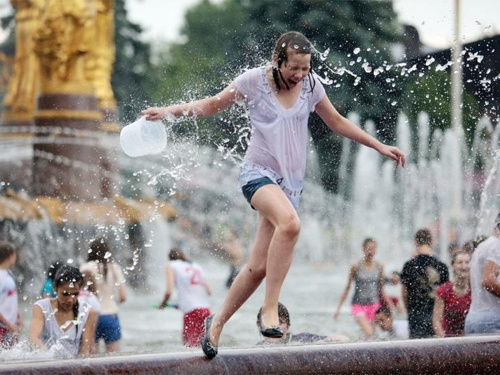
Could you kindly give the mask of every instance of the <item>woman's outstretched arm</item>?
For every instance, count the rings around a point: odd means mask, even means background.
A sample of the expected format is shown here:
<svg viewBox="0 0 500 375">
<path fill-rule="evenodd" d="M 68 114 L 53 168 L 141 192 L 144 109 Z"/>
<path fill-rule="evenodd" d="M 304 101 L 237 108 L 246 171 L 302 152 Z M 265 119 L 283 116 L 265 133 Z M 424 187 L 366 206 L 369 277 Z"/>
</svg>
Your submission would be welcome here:
<svg viewBox="0 0 500 375">
<path fill-rule="evenodd" d="M 31 323 L 28 334 L 28 340 L 33 348 L 42 349 L 48 349 L 41 340 L 40 338 L 42 334 L 45 322 L 45 317 L 40 306 L 33 306 L 33 314 Z"/>
<path fill-rule="evenodd" d="M 167 281 L 166 292 L 162 301 L 158 307 L 160 309 L 162 309 L 166 307 L 174 288 L 175 280 L 173 269 L 172 269 L 170 261 L 167 263 L 166 270 L 166 279 Z"/>
<path fill-rule="evenodd" d="M 335 321 L 337 320 L 340 314 L 340 310 L 349 292 L 351 285 L 355 278 L 358 270 L 358 268 L 357 264 L 354 264 L 351 268 L 349 273 L 348 280 L 347 284 L 337 306 L 337 308 L 333 316 Z"/>
<path fill-rule="evenodd" d="M 353 140 L 359 143 L 377 150 L 379 153 L 396 161 L 396 166 L 400 165 L 404 167 L 406 162 L 404 153 L 396 147 L 386 145 L 377 140 L 365 132 L 343 116 L 339 114 L 327 96 L 325 95 L 321 101 L 316 106 L 316 111 L 318 114 L 331 130 L 343 136 Z"/>
<path fill-rule="evenodd" d="M 80 345 L 79 354 L 83 356 L 89 356 L 93 353 L 95 342 L 95 333 L 97 325 L 98 319 L 98 314 L 92 309 L 91 309 L 82 333 Z"/>
<path fill-rule="evenodd" d="M 237 90 L 233 82 L 217 95 L 192 102 L 165 107 L 151 107 L 141 112 L 142 114 L 147 116 L 147 120 L 153 121 L 162 119 L 169 116 L 179 117 L 181 116 L 196 117 L 203 118 L 212 116 L 226 109 L 232 105 L 238 100 L 241 100 L 243 97 Z"/>
<path fill-rule="evenodd" d="M 440 297 L 436 295 L 434 303 L 433 316 L 433 328 L 436 336 L 439 337 L 445 337 L 445 332 L 442 325 L 443 318 L 444 312 L 444 302 Z"/>
</svg>

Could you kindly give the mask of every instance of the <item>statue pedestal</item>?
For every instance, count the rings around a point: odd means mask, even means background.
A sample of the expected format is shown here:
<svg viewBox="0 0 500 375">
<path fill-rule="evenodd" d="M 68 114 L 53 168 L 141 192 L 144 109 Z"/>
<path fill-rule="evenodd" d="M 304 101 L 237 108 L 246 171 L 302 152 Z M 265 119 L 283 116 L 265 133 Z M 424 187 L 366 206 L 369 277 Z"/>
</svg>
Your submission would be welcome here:
<svg viewBox="0 0 500 375">
<path fill-rule="evenodd" d="M 19 113 L 13 112 L 6 108 L 2 115 L 0 130 L 0 136 L 2 139 L 3 145 L 2 153 L 8 157 L 3 159 L 0 168 L 0 174 L 1 182 L 8 183 L 10 187 L 16 190 L 23 190 L 30 193 L 32 188 L 32 152 L 31 139 L 33 135 L 33 123 L 32 114 Z"/>
<path fill-rule="evenodd" d="M 105 148 L 101 146 L 102 136 L 101 124 L 103 116 L 98 106 L 97 98 L 91 94 L 57 94 L 43 93 L 38 97 L 35 118 L 36 133 L 37 137 L 33 145 L 34 153 L 33 189 L 35 195 L 40 195 L 75 200 L 87 200 L 92 201 L 111 197 L 113 193 L 112 185 L 111 163 Z"/>
</svg>

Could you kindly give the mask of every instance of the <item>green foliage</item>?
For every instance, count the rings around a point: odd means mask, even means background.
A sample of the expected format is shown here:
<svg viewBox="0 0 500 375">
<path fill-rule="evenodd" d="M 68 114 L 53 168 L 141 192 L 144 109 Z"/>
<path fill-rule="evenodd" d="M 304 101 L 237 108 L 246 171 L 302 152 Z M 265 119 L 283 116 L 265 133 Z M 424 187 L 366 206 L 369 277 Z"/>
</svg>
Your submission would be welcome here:
<svg viewBox="0 0 500 375">
<path fill-rule="evenodd" d="M 169 45 L 160 54 L 158 58 L 162 62 L 158 65 L 156 76 L 161 78 L 161 82 L 152 93 L 158 104 L 168 104 L 182 100 L 187 101 L 215 94 L 220 91 L 236 77 L 242 68 L 240 60 L 245 53 L 242 48 L 245 35 L 244 25 L 249 21 L 247 16 L 236 1 L 227 1 L 221 4 L 213 4 L 208 1 L 204 1 L 188 11 L 182 33 L 186 39 L 186 43 Z M 198 120 L 190 122 L 186 121 L 182 127 L 175 127 L 179 135 L 195 137 L 197 141 L 206 144 L 217 145 L 231 139 L 232 143 L 237 140 L 239 126 L 243 124 L 239 109 L 234 109 L 229 112 L 215 118 Z"/>
<path fill-rule="evenodd" d="M 8 32 L 8 36 L 0 46 L 0 51 L 6 55 L 12 57 L 15 55 L 15 30 L 14 25 L 15 27 L 14 10 L 8 14 L 0 19 L 0 24 L 3 31 Z"/>
<path fill-rule="evenodd" d="M 408 115 L 410 123 L 413 127 L 414 141 L 414 147 L 418 147 L 418 133 L 415 128 L 417 124 L 418 113 L 425 112 L 429 115 L 431 133 L 437 129 L 445 130 L 451 127 L 451 77 L 448 71 L 437 71 L 430 69 L 421 76 L 416 76 L 408 82 L 403 99 L 404 103 L 404 112 Z M 463 107 L 462 122 L 467 141 L 470 145 L 474 136 L 475 127 L 480 117 L 480 110 L 476 99 L 472 94 L 464 90 L 462 99 Z"/>
<path fill-rule="evenodd" d="M 0 52 L 8 58 L 14 58 L 15 54 L 15 29 L 14 27 L 15 23 L 14 14 L 14 10 L 8 14 L 0 19 L 0 25 L 3 30 L 8 33 L 7 37 L 0 45 Z M 4 108 L 4 100 L 8 83 L 2 80 L 1 84 L 0 97 L 0 113 Z M 12 66 L 6 66 L 3 61 L 0 67 L 3 76 L 4 72 L 9 72 L 12 68 Z"/>
<path fill-rule="evenodd" d="M 152 66 L 150 56 L 150 44 L 141 40 L 142 27 L 129 21 L 127 17 L 127 11 L 125 7 L 125 0 L 115 0 L 115 34 L 116 56 L 112 78 L 112 86 L 117 101 L 121 121 L 126 123 L 136 118 L 141 110 L 145 108 L 150 99 L 151 86 L 154 84 L 154 78 L 151 74 Z"/>
</svg>

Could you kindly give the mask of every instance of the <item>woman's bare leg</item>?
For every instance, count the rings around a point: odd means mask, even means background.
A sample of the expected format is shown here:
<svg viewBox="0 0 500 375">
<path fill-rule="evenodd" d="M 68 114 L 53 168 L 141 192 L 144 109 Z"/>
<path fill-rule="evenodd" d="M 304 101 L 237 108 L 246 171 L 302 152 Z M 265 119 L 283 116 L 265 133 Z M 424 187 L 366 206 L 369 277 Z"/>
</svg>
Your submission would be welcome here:
<svg viewBox="0 0 500 375">
<path fill-rule="evenodd" d="M 267 254 L 266 275 L 266 290 L 265 299 L 262 308 L 262 322 L 266 327 L 279 326 L 278 305 L 281 288 L 291 265 L 293 257 L 293 250 L 298 238 L 300 230 L 300 222 L 296 211 L 279 187 L 275 185 L 266 185 L 258 190 L 255 194 L 252 200 L 252 205 L 274 225 L 275 229 Z"/>
<path fill-rule="evenodd" d="M 117 341 L 116 341 L 106 344 L 106 352 L 109 353 L 114 353 L 119 351 L 120 349 L 120 340 L 119 340 Z"/>
<path fill-rule="evenodd" d="M 210 336 L 210 340 L 213 345 L 218 346 L 220 334 L 224 325 L 229 319 L 253 293 L 260 285 L 266 274 L 266 261 L 268 248 L 274 233 L 274 226 L 263 216 L 259 214 L 259 222 L 257 231 L 248 262 L 235 279 L 220 309 L 214 317 L 211 327 Z"/>
<path fill-rule="evenodd" d="M 371 338 L 373 335 L 374 331 L 373 326 L 364 314 L 361 314 L 356 316 L 356 318 L 357 322 L 361 329 L 366 339 Z"/>
<path fill-rule="evenodd" d="M 252 204 L 259 212 L 259 224 L 255 240 L 248 263 L 240 273 L 233 283 L 219 312 L 214 317 L 210 332 L 210 340 L 213 345 L 218 346 L 219 338 L 224 325 L 228 320 L 254 292 L 266 276 L 266 295 L 262 311 L 262 321 L 267 326 L 279 326 L 278 311 L 278 305 L 279 293 L 285 277 L 291 264 L 293 253 L 293 248 L 298 238 L 300 225 L 296 211 L 278 186 L 274 185 L 267 185 L 257 190 L 252 199 Z M 272 259 L 268 260 L 270 254 Z"/>
</svg>

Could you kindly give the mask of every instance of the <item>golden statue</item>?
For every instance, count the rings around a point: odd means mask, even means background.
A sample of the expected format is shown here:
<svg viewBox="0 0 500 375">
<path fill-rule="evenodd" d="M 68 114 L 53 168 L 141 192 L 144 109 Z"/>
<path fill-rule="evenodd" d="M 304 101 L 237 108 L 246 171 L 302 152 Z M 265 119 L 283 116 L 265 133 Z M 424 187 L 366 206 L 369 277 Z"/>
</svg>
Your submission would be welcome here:
<svg viewBox="0 0 500 375">
<path fill-rule="evenodd" d="M 15 20 L 16 22 L 16 52 L 12 74 L 10 78 L 7 92 L 4 102 L 6 110 L 3 117 L 22 118 L 28 120 L 32 118 L 35 106 L 35 98 L 38 91 L 39 69 L 37 57 L 34 52 L 34 44 L 33 37 L 39 25 L 42 12 L 46 4 L 47 0 L 11 0 L 11 4 L 16 10 Z"/>
<path fill-rule="evenodd" d="M 34 38 L 35 45 L 34 49 L 40 60 L 41 78 L 41 93 L 64 93 L 68 94 L 92 92 L 92 88 L 85 77 L 84 66 L 84 57 L 89 52 L 94 41 L 94 28 L 95 0 L 47 0 L 46 9 Z"/>
<path fill-rule="evenodd" d="M 111 77 L 115 56 L 114 31 L 114 0 L 97 0 L 97 12 L 94 24 L 95 39 L 90 52 L 87 56 L 85 65 L 86 69 L 86 77 L 92 82 L 94 93 L 98 99 L 100 109 L 112 109 L 116 108 L 116 103 L 111 85 Z"/>
</svg>

